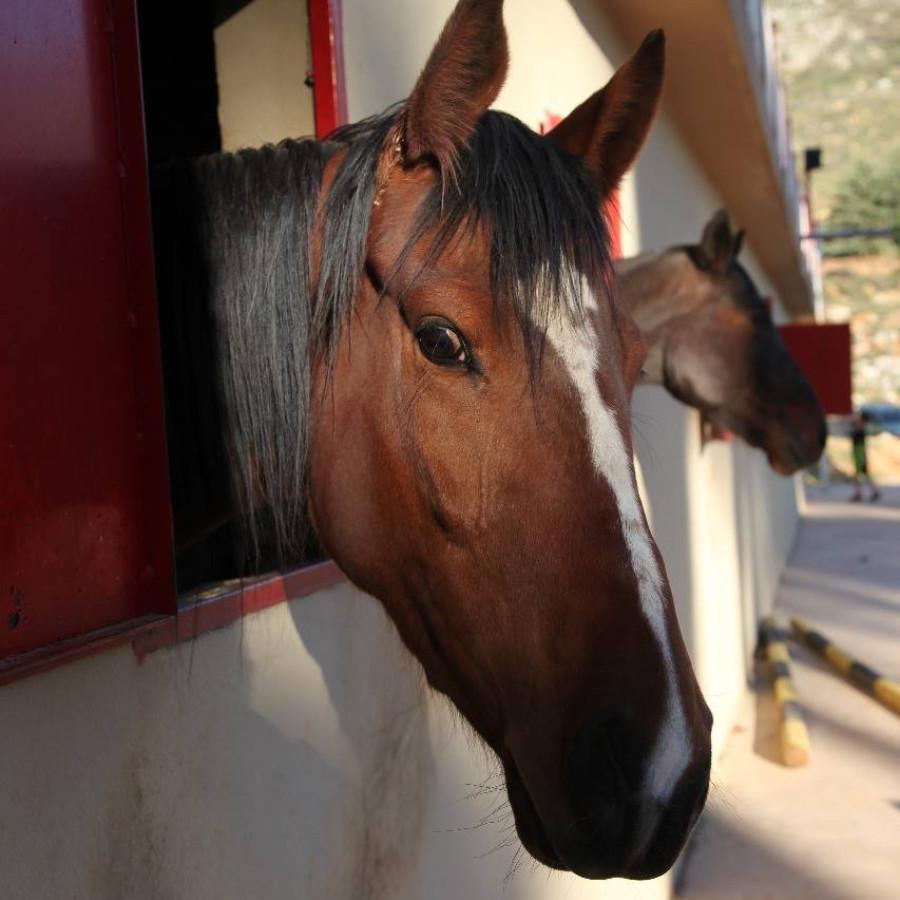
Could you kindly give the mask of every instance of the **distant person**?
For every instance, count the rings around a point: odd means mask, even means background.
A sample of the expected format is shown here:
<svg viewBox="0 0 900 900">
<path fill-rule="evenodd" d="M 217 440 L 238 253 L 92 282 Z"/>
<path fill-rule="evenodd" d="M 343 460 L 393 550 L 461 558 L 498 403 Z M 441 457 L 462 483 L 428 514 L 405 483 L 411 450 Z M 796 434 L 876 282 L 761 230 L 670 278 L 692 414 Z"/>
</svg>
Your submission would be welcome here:
<svg viewBox="0 0 900 900">
<path fill-rule="evenodd" d="M 869 500 L 873 502 L 879 500 L 880 492 L 868 472 L 866 441 L 872 416 L 866 410 L 855 414 L 852 419 L 851 434 L 855 470 L 854 481 L 854 492 L 850 500 L 857 502 L 863 500 L 863 485 L 868 484 L 870 492 Z"/>
</svg>

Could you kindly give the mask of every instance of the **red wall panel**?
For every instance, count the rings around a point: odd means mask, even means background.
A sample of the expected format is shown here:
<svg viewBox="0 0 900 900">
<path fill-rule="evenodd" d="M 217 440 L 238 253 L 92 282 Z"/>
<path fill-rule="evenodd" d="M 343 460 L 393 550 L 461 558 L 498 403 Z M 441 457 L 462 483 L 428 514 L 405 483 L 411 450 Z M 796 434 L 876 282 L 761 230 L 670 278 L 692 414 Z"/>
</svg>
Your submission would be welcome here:
<svg viewBox="0 0 900 900">
<path fill-rule="evenodd" d="M 826 414 L 843 415 L 852 413 L 851 352 L 851 340 L 849 324 L 793 324 L 781 326 L 780 330 L 792 355 L 813 386 Z"/>
<path fill-rule="evenodd" d="M 172 611 L 171 549 L 158 340 L 154 307 L 142 127 L 133 9 L 129 0 L 8 0 L 0 5 L 0 263 L 0 564 L 0 659 L 145 614 Z"/>
</svg>

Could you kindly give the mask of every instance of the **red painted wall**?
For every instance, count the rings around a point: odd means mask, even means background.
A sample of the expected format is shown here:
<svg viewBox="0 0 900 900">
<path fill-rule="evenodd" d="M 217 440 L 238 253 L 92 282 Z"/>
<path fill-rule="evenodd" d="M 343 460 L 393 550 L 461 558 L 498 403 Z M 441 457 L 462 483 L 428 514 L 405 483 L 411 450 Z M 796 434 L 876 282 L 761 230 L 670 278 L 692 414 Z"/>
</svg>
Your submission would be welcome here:
<svg viewBox="0 0 900 900">
<path fill-rule="evenodd" d="M 153 612 L 173 611 L 170 527 L 158 339 L 155 316 L 141 110 L 133 6 L 129 0 L 3 0 L 0 11 L 0 274 L 0 659 Z"/>
<path fill-rule="evenodd" d="M 851 352 L 851 340 L 849 324 L 793 324 L 781 326 L 780 330 L 792 355 L 811 383 L 826 414 L 843 415 L 852 413 Z"/>
</svg>

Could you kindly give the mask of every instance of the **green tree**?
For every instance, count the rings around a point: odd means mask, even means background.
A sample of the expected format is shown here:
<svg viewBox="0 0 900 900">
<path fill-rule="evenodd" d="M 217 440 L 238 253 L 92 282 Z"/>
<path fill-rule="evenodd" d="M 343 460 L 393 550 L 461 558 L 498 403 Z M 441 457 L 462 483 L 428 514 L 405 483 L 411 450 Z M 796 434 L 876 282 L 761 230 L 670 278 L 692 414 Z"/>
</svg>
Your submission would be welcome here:
<svg viewBox="0 0 900 900">
<path fill-rule="evenodd" d="M 859 163 L 839 187 L 824 229 L 828 232 L 854 228 L 864 229 L 889 228 L 893 230 L 892 236 L 879 238 L 856 237 L 825 242 L 824 249 L 827 256 L 845 256 L 896 253 L 900 250 L 900 154 L 895 154 L 881 164 Z"/>
</svg>

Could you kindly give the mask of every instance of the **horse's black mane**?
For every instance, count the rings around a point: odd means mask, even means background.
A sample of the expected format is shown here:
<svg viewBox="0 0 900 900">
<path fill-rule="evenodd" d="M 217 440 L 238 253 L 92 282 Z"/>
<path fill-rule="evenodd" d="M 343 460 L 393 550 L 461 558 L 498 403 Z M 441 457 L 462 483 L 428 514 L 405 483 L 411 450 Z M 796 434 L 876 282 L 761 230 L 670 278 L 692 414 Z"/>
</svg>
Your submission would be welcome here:
<svg viewBox="0 0 900 900">
<path fill-rule="evenodd" d="M 206 157 L 164 168 L 154 175 L 154 220 L 167 393 L 170 451 L 177 538 L 196 532 L 203 521 L 235 509 L 256 510 L 248 516 L 251 556 L 275 547 L 283 560 L 294 561 L 304 544 L 311 362 L 332 348 L 360 289 L 380 157 L 399 111 L 393 111 L 338 130 L 326 142 L 288 140 L 274 146 Z M 510 116 L 490 111 L 481 118 L 469 146 L 461 153 L 457 181 L 436 182 L 423 204 L 405 253 L 429 233 L 436 253 L 462 228 L 485 225 L 491 241 L 491 278 L 495 303 L 511 303 L 536 359 L 549 317 L 556 312 L 581 315 L 580 276 L 584 273 L 610 290 L 608 240 L 596 192 L 575 160 Z M 310 254 L 325 164 L 336 153 L 344 154 L 322 210 L 318 285 L 312 286 Z"/>
</svg>

